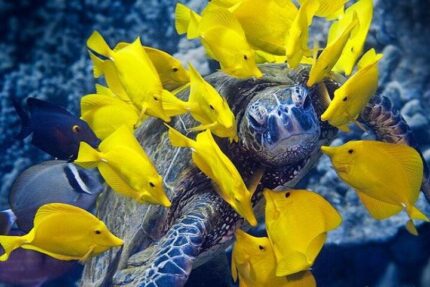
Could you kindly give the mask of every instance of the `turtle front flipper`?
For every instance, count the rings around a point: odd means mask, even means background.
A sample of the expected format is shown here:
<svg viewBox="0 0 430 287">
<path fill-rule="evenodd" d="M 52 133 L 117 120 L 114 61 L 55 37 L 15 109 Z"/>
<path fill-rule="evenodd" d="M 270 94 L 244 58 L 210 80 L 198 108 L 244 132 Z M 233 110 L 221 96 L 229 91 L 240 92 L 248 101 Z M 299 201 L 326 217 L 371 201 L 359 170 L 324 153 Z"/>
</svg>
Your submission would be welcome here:
<svg viewBox="0 0 430 287">
<path fill-rule="evenodd" d="M 221 243 L 232 238 L 235 229 L 238 216 L 212 189 L 211 182 L 200 173 L 194 177 L 193 181 L 186 191 L 179 193 L 180 198 L 175 199 L 171 208 L 171 224 L 166 225 L 167 232 L 158 242 L 142 251 L 135 254 L 129 258 L 125 269 L 117 271 L 113 279 L 113 286 L 129 286 L 150 287 L 173 286 L 177 287 L 184 286 L 194 265 L 196 265 L 196 258 L 210 248 L 212 253 L 214 245 L 219 245 L 219 251 L 224 247 Z"/>
<path fill-rule="evenodd" d="M 390 99 L 384 96 L 376 95 L 370 101 L 361 114 L 359 120 L 371 129 L 380 140 L 391 143 L 401 143 L 409 145 L 417 149 L 423 159 L 424 167 L 424 176 L 421 189 L 425 195 L 427 200 L 430 201 L 430 171 L 420 151 L 415 143 L 411 129 L 399 112 L 393 105 Z"/>
<path fill-rule="evenodd" d="M 153 286 L 183 286 L 187 280 L 192 268 L 193 261 L 199 255 L 207 228 L 206 221 L 201 214 L 194 213 L 185 215 L 175 223 L 164 237 L 156 244 L 132 256 L 128 262 L 128 268 L 120 271 L 113 277 L 113 286 Z"/>
</svg>

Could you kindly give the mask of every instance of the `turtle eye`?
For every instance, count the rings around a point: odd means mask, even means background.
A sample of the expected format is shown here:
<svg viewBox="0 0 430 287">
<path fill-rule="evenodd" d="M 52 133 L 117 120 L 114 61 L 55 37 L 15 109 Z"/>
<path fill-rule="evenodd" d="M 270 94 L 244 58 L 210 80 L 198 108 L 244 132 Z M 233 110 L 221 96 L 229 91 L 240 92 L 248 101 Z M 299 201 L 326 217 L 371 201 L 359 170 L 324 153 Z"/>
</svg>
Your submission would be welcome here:
<svg viewBox="0 0 430 287">
<path fill-rule="evenodd" d="M 96 235 L 100 235 L 101 233 L 101 231 L 100 230 L 96 230 L 95 233 Z"/>
<path fill-rule="evenodd" d="M 174 72 L 178 72 L 179 69 L 177 67 L 173 67 L 172 70 Z"/>
<path fill-rule="evenodd" d="M 81 127 L 78 125 L 73 125 L 72 130 L 74 133 L 79 133 L 81 131 Z"/>
</svg>

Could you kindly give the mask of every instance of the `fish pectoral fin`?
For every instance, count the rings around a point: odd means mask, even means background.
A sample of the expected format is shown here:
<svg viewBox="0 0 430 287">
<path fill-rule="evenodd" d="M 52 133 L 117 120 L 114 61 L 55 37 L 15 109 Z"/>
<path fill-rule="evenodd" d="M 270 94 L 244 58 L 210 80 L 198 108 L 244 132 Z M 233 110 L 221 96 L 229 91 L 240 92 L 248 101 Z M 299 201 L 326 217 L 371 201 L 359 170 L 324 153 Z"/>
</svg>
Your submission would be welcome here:
<svg viewBox="0 0 430 287">
<path fill-rule="evenodd" d="M 380 220 L 385 219 L 394 215 L 400 212 L 403 208 L 401 205 L 396 205 L 384 202 L 373 198 L 369 196 L 363 192 L 357 191 L 357 193 L 361 201 L 364 205 L 371 215 L 373 217 L 376 219 Z"/>
<path fill-rule="evenodd" d="M 93 246 L 91 246 L 86 254 L 80 259 L 79 258 L 79 262 L 83 264 L 91 257 L 93 252 L 95 248 L 94 244 Z"/>
</svg>

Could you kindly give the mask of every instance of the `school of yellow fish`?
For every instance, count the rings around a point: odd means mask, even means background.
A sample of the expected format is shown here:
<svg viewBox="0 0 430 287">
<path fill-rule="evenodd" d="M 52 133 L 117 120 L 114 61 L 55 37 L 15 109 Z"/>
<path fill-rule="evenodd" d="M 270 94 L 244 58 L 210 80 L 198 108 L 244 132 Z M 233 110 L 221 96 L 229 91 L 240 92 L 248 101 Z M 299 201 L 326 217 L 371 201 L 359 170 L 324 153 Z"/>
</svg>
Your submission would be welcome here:
<svg viewBox="0 0 430 287">
<path fill-rule="evenodd" d="M 107 184 L 116 192 L 139 203 L 159 204 L 169 208 L 171 203 L 165 192 L 163 179 L 133 133 L 148 117 L 156 117 L 169 124 L 172 117 L 188 113 L 200 124 L 187 131 L 199 132 L 193 140 L 166 124 L 172 146 L 191 148 L 193 162 L 205 175 L 213 181 L 220 196 L 253 227 L 258 224 L 250 201 L 256 186 L 248 188 L 238 170 L 217 144 L 213 136 L 238 142 L 236 119 L 227 102 L 199 73 L 190 63 L 186 69 L 179 60 L 161 50 L 143 45 L 138 37 L 131 43 L 120 42 L 112 49 L 97 30 L 88 39 L 87 44 L 95 78 L 104 77 L 106 86 L 96 84 L 95 92 L 81 98 L 81 118 L 87 122 L 102 142 L 97 150 L 82 141 L 75 164 L 88 168 L 97 168 Z M 263 74 L 256 63 L 287 63 L 291 69 L 301 65 L 310 65 L 308 87 L 319 84 L 333 72 L 351 75 L 334 93 L 334 97 L 320 119 L 346 132 L 376 91 L 378 83 L 378 61 L 383 57 L 372 49 L 363 54 L 363 48 L 373 15 L 373 0 L 357 0 L 354 4 L 347 0 L 299 0 L 299 8 L 290 0 L 212 0 L 199 14 L 181 3 L 177 4 L 175 12 L 175 28 L 179 34 L 185 34 L 188 39 L 199 39 L 209 57 L 219 62 L 221 70 L 232 77 L 243 78 L 261 78 Z M 304 190 L 264 191 L 266 224 L 268 237 L 254 237 L 238 229 L 233 249 L 231 270 L 233 279 L 243 286 L 316 286 L 316 282 L 309 270 L 325 242 L 328 232 L 341 224 L 341 216 L 324 198 L 314 192 Z M 408 146 L 370 141 L 351 141 L 340 147 L 322 147 L 322 152 L 329 156 L 339 177 L 356 190 L 361 201 L 375 219 L 384 219 L 405 210 L 410 218 L 406 225 L 408 232 L 418 234 L 412 220 L 430 221 L 416 206 L 423 174 L 423 163 L 417 151 Z M 79 208 L 63 204 L 49 204 L 39 208 L 34 221 L 34 228 L 25 236 L 0 236 L 0 243 L 5 251 L 0 260 L 7 260 L 11 252 L 19 247 L 38 251 L 62 260 L 83 260 L 124 243 L 111 233 L 103 222 Z M 316 42 L 309 48 L 309 30 L 315 16 L 332 22 L 324 49 L 319 49 Z M 188 99 L 178 98 L 176 93 L 190 87 Z M 75 237 L 73 247 L 61 238 Z M 53 233 L 62 233 L 53 237 Z"/>
</svg>

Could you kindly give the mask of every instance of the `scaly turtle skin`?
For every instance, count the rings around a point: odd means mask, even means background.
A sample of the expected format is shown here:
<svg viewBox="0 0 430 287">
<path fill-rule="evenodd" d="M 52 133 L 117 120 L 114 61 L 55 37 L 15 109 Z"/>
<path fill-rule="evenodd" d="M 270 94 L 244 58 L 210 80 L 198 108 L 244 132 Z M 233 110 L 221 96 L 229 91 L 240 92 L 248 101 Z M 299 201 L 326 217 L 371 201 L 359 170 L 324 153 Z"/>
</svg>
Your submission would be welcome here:
<svg viewBox="0 0 430 287">
<path fill-rule="evenodd" d="M 82 286 L 184 286 L 193 267 L 201 264 L 215 253 L 223 250 L 232 241 L 234 232 L 244 222 L 236 212 L 217 195 L 210 180 L 192 164 L 190 150 L 174 148 L 169 143 L 166 128 L 160 120 L 151 119 L 145 122 L 137 133 L 137 137 L 164 178 L 168 195 L 172 202 L 170 209 L 152 205 L 140 205 L 111 191 L 105 192 L 98 201 L 97 216 L 104 220 L 113 232 L 125 240 L 125 246 L 120 250 L 114 250 L 93 259 L 85 265 Z M 293 187 L 313 167 L 320 156 L 320 146 L 329 144 L 335 137 L 337 129 L 319 120 L 339 82 L 333 79 L 339 77 L 335 75 L 324 81 L 328 94 L 319 85 L 308 89 L 305 84 L 309 69 L 306 65 L 292 71 L 284 65 L 264 65 L 260 67 L 265 75 L 262 79 L 237 80 L 219 72 L 211 75 L 206 79 L 226 98 L 236 117 L 238 125 L 239 143 L 230 143 L 224 139 L 218 141 L 221 148 L 233 162 L 247 183 L 255 171 L 264 169 L 264 175 L 253 197 L 254 209 L 261 210 L 261 190 L 265 187 L 270 188 Z M 375 96 L 363 112 L 360 121 L 371 129 L 382 140 L 389 142 L 402 142 L 410 144 L 411 138 L 408 126 L 398 113 L 392 109 L 391 102 L 386 98 Z M 170 124 L 185 134 L 186 129 L 197 125 L 189 115 L 175 118 Z M 189 91 L 185 91 L 181 96 L 186 98 Z"/>
</svg>

